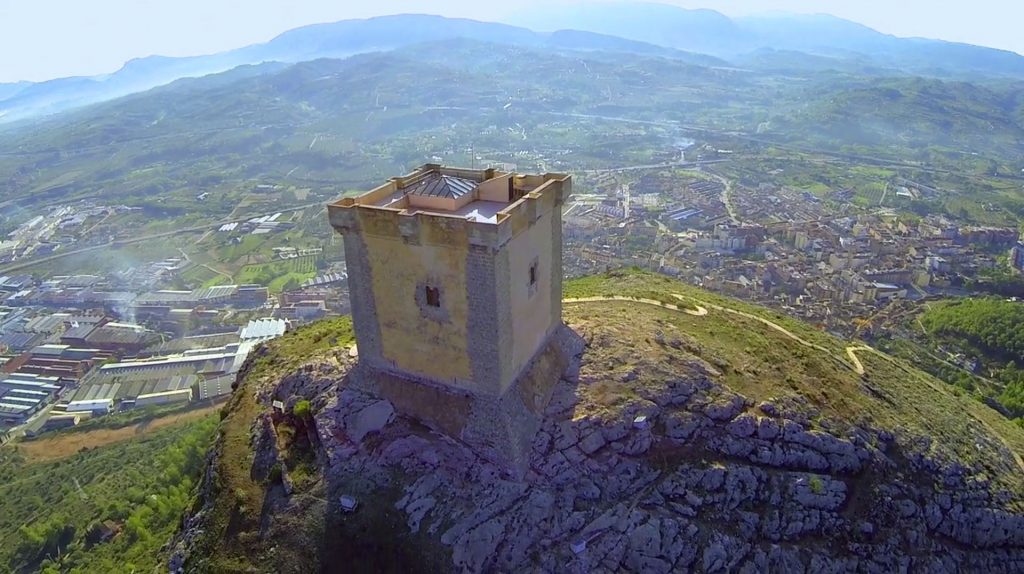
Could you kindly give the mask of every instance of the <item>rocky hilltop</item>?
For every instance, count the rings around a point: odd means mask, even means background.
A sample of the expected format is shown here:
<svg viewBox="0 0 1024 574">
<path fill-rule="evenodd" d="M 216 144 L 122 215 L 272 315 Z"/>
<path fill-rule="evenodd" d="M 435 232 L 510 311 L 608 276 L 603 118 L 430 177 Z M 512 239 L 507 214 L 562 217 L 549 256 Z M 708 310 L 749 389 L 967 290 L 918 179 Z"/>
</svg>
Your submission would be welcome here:
<svg viewBox="0 0 1024 574">
<path fill-rule="evenodd" d="M 570 282 L 564 320 L 587 342 L 575 368 L 558 383 L 524 477 L 512 477 L 465 446 L 398 414 L 389 402 L 364 395 L 349 385 L 356 370 L 350 329 L 343 318 L 298 331 L 266 347 L 251 360 L 227 409 L 199 499 L 175 543 L 171 567 L 192 571 L 676 572 L 1024 572 L 1024 432 L 984 405 L 955 394 L 941 382 L 865 346 L 843 342 L 773 313 L 647 274 L 624 273 Z"/>
</svg>

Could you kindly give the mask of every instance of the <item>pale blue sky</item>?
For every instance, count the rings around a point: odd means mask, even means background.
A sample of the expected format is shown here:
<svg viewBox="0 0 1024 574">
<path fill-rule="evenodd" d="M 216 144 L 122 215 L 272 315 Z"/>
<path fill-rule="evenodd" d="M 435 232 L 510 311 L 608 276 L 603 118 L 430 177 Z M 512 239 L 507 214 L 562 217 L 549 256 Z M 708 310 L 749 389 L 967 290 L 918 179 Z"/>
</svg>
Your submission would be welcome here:
<svg viewBox="0 0 1024 574">
<path fill-rule="evenodd" d="M 174 56 L 205 54 L 268 40 L 284 30 L 307 24 L 406 12 L 431 13 L 493 21 L 542 2 L 538 0 L 418 0 L 0 0 L 0 82 L 108 73 L 117 70 L 125 60 L 155 54 Z M 715 0 L 661 0 L 690 8 L 712 8 L 732 16 L 777 10 L 809 13 L 822 12 L 853 20 L 890 34 L 946 39 L 1024 52 L 1024 35 L 1018 31 L 1024 19 L 1024 2 L 1015 0 Z M 545 0 L 542 4 L 571 3 L 575 0 Z"/>
</svg>

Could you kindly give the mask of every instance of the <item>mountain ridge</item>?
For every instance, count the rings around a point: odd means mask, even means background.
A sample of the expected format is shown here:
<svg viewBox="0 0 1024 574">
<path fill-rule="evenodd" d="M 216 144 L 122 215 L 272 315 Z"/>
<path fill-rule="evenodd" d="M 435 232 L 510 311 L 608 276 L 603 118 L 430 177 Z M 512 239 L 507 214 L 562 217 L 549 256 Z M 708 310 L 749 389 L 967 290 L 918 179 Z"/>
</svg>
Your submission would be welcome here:
<svg viewBox="0 0 1024 574">
<path fill-rule="evenodd" d="M 454 126 L 475 134 L 480 148 L 508 150 L 504 129 L 542 130 L 575 114 L 652 120 L 672 125 L 714 126 L 771 141 L 844 153 L 844 146 L 866 146 L 883 158 L 891 145 L 927 151 L 931 145 L 942 145 L 934 154 L 969 149 L 1016 164 L 1024 144 L 1024 101 L 1015 82 L 1000 86 L 894 76 L 861 76 L 820 57 L 807 64 L 811 73 L 789 69 L 768 73 L 705 66 L 651 55 L 540 49 L 454 39 L 346 58 L 240 67 L 224 73 L 176 83 L 54 117 L 0 126 L 0 153 L 10 157 L 0 188 L 5 200 L 50 201 L 57 192 L 69 198 L 111 193 L 134 205 L 151 203 L 146 187 L 154 182 L 182 190 L 240 168 L 249 178 L 277 180 L 291 172 L 323 185 L 360 185 L 424 161 L 438 151 L 461 144 L 437 142 L 429 150 L 409 147 L 422 129 L 438 135 Z M 575 168 L 606 167 L 608 161 L 590 153 L 595 147 L 571 145 Z M 167 172 L 161 177 L 130 178 L 133 167 L 157 161 Z M 337 134 L 337 147 L 307 148 L 317 132 Z M 360 152 L 386 144 L 388 156 Z M 576 126 L 579 137 L 597 127 Z M 72 183 L 63 178 L 67 171 L 80 174 Z M 523 77 L 535 80 L 524 90 Z M 202 164 L 183 158 L 204 157 Z"/>
<path fill-rule="evenodd" d="M 255 44 L 211 55 L 183 57 L 150 56 L 127 61 L 117 72 L 98 76 L 79 76 L 55 79 L 36 83 L 0 84 L 0 121 L 9 121 L 55 113 L 144 91 L 186 77 L 199 77 L 226 71 L 242 65 L 253 65 L 271 61 L 294 63 L 325 58 L 339 59 L 362 53 L 391 50 L 415 44 L 455 38 L 465 38 L 515 45 L 583 50 L 602 50 L 653 55 L 720 65 L 725 63 L 712 57 L 686 53 L 676 49 L 584 31 L 558 31 L 546 34 L 504 24 L 421 14 L 402 14 L 311 25 L 289 30 L 262 44 Z"/>
<path fill-rule="evenodd" d="M 723 66 L 736 59 L 764 49 L 866 61 L 865 74 L 878 67 L 940 77 L 999 77 L 1024 79 L 1024 57 L 1008 51 L 950 42 L 885 35 L 861 24 L 826 15 L 757 16 L 731 19 L 713 10 L 687 10 L 669 5 L 634 3 L 615 3 L 595 5 L 581 5 L 562 12 L 555 8 L 537 11 L 530 16 L 536 28 L 553 28 L 552 32 L 540 32 L 507 23 L 479 21 L 422 14 L 403 14 L 309 25 L 289 30 L 266 42 L 208 55 L 184 57 L 149 56 L 128 61 L 118 71 L 98 76 L 77 76 L 32 83 L 0 84 L 0 122 L 56 113 L 142 91 L 185 77 L 199 77 L 268 61 L 292 63 L 328 57 L 341 58 L 369 51 L 389 50 L 424 42 L 457 38 L 467 38 L 507 44 L 558 49 L 601 50 L 666 57 L 711 66 Z"/>
<path fill-rule="evenodd" d="M 731 18 L 729 27 L 708 15 L 705 10 L 690 10 L 671 5 L 654 3 L 610 2 L 606 3 L 584 3 L 536 10 L 508 19 L 513 23 L 530 27 L 546 23 L 552 27 L 564 26 L 568 22 L 574 22 L 577 28 L 598 32 L 609 33 L 628 38 L 655 37 L 658 44 L 705 53 L 729 59 L 763 48 L 803 51 L 825 55 L 856 53 L 878 59 L 879 63 L 913 73 L 944 76 L 975 76 L 994 75 L 1024 78 L 1024 56 L 1005 50 L 932 39 L 899 37 L 877 31 L 865 25 L 826 14 L 804 14 L 782 13 Z M 712 42 L 700 42 L 710 23 L 715 23 Z"/>
</svg>

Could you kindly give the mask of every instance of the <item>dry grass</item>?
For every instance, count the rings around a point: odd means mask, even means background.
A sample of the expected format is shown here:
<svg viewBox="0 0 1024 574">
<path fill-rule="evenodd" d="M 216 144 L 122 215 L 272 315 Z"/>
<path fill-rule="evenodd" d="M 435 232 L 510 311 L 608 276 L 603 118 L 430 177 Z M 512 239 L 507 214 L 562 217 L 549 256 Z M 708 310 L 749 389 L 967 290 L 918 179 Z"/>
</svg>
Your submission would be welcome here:
<svg viewBox="0 0 1024 574">
<path fill-rule="evenodd" d="M 219 409 L 219 405 L 215 405 L 172 414 L 117 429 L 107 429 L 103 428 L 81 432 L 60 433 L 39 439 L 19 443 L 19 448 L 29 463 L 46 462 L 69 457 L 83 450 L 105 446 L 133 439 L 145 434 L 159 429 L 183 424 L 201 419 Z"/>
<path fill-rule="evenodd" d="M 214 486 L 214 505 L 198 553 L 208 558 L 207 570 L 218 572 L 252 572 L 260 561 L 259 552 L 267 550 L 257 535 L 267 493 L 265 484 L 253 480 L 251 473 L 252 459 L 251 426 L 258 416 L 269 407 L 257 403 L 254 391 L 266 385 L 273 385 L 278 378 L 292 371 L 304 363 L 319 357 L 330 358 L 337 350 L 346 348 L 353 340 L 350 317 L 342 317 L 322 321 L 300 328 L 266 344 L 251 355 L 239 376 L 240 384 L 225 408 L 226 415 L 220 427 L 221 434 L 216 447 L 218 452 L 217 482 Z"/>
</svg>

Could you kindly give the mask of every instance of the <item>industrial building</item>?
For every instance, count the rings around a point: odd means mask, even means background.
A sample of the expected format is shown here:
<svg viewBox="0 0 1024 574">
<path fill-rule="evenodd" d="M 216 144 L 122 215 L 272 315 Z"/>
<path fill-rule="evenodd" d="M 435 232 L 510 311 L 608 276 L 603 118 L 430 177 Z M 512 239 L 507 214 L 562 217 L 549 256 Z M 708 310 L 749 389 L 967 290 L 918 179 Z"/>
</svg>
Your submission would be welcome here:
<svg viewBox="0 0 1024 574">
<path fill-rule="evenodd" d="M 10 424 L 20 424 L 29 418 L 35 411 L 29 406 L 23 404 L 7 402 L 0 398 L 0 421 Z"/>
<path fill-rule="evenodd" d="M 127 361 L 102 365 L 99 370 L 100 376 L 111 376 L 115 375 L 130 376 L 150 375 L 156 373 L 168 376 L 188 372 L 205 376 L 217 376 L 238 371 L 253 344 L 245 342 L 212 349 L 197 349 L 175 356 L 153 357 L 145 359 Z"/>
<path fill-rule="evenodd" d="M 288 330 L 289 326 L 288 321 L 282 319 L 265 318 L 251 321 L 241 329 L 240 336 L 240 340 L 244 342 L 259 342 L 269 340 L 281 336 Z"/>
<path fill-rule="evenodd" d="M 65 409 L 67 413 L 84 413 L 93 416 L 101 416 L 111 413 L 114 409 L 114 403 L 112 399 L 94 399 L 90 400 L 77 400 L 69 402 Z"/>
<path fill-rule="evenodd" d="M 223 285 L 204 288 L 188 291 L 162 290 L 143 294 L 136 297 L 132 304 L 137 310 L 151 311 L 158 308 L 173 309 L 191 309 L 201 306 L 209 308 L 225 308 L 229 307 L 248 308 L 256 308 L 264 304 L 269 298 L 269 290 L 262 285 L 245 284 L 243 285 Z"/>
<path fill-rule="evenodd" d="M 11 373 L 4 376 L 0 383 L 0 393 L 18 389 L 22 390 L 39 391 L 47 393 L 51 398 L 57 396 L 63 388 L 60 383 L 59 379 L 55 378 L 23 373 Z"/>
<path fill-rule="evenodd" d="M 176 403 L 190 403 L 193 397 L 193 392 L 191 387 L 185 388 L 145 394 L 139 395 L 135 400 L 135 406 L 138 407 Z"/>
</svg>

